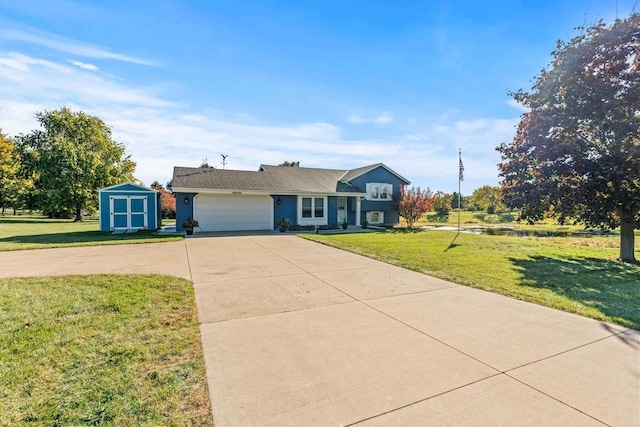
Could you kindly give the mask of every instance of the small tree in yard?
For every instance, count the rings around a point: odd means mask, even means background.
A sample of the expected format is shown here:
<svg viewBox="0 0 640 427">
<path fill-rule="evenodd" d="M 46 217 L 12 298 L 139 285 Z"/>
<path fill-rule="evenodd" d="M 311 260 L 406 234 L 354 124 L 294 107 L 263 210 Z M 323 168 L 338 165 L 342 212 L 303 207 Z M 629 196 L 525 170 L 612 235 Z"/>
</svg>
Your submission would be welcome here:
<svg viewBox="0 0 640 427">
<path fill-rule="evenodd" d="M 165 218 L 169 218 L 173 219 L 176 218 L 176 203 L 175 194 L 172 193 L 164 189 L 157 190 L 161 193 L 161 202 L 162 216 Z"/>
<path fill-rule="evenodd" d="M 458 192 L 453 192 L 451 202 L 451 208 L 455 209 L 459 209 L 460 208 L 465 207 L 466 202 L 466 198 L 463 196 L 458 194 Z M 460 204 L 460 206 L 457 205 Z"/>
<path fill-rule="evenodd" d="M 452 200 L 452 195 L 446 194 L 441 191 L 435 192 L 434 200 L 432 208 L 436 213 L 441 216 L 445 216 L 449 214 L 451 210 Z"/>
<path fill-rule="evenodd" d="M 397 205 L 399 215 L 405 219 L 407 223 L 407 227 L 411 229 L 413 227 L 414 223 L 431 210 L 434 202 L 433 194 L 429 188 L 422 190 L 418 187 L 413 187 L 409 189 L 402 187 L 400 189 L 400 196 Z"/>
<path fill-rule="evenodd" d="M 634 232 L 640 222 L 640 15 L 636 13 L 607 27 L 602 21 L 568 42 L 559 41 L 549 69 L 543 69 L 535 81 L 531 92 L 518 91 L 511 96 L 530 110 L 522 115 L 514 141 L 509 144 L 504 143 L 496 148 L 501 152 L 503 162 L 499 165 L 504 202 L 510 207 L 519 209 L 522 218 L 532 222 L 549 215 L 557 216 L 561 222 L 572 219 L 587 226 L 606 230 L 620 226 L 620 260 L 634 262 Z"/>
<path fill-rule="evenodd" d="M 485 211 L 489 214 L 493 214 L 504 209 L 504 205 L 502 204 L 501 189 L 500 187 L 494 187 L 486 185 L 475 190 L 470 198 L 470 202 L 480 209 Z"/>
<path fill-rule="evenodd" d="M 153 189 L 157 191 L 161 194 L 161 205 L 162 217 L 168 219 L 172 219 L 176 218 L 176 201 L 175 196 L 172 192 L 168 191 L 156 180 L 149 186 Z"/>
</svg>

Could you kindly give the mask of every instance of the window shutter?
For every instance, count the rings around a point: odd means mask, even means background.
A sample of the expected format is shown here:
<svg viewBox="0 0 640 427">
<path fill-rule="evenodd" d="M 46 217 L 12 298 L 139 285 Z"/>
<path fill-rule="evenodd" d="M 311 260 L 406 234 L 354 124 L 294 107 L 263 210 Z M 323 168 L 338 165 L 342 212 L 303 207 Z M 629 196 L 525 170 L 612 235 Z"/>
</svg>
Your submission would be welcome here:
<svg viewBox="0 0 640 427">
<path fill-rule="evenodd" d="M 371 195 L 370 188 L 370 183 L 366 183 L 366 199 L 369 200 L 370 198 L 370 193 Z"/>
</svg>

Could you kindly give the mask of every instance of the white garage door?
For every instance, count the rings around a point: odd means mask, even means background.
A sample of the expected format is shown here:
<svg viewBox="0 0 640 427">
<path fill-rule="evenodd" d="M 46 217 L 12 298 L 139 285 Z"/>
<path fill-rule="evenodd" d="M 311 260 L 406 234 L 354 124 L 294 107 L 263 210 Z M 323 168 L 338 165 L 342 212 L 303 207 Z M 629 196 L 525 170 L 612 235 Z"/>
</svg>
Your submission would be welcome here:
<svg viewBox="0 0 640 427">
<path fill-rule="evenodd" d="M 194 201 L 194 217 L 199 223 L 200 231 L 229 231 L 273 229 L 273 200 L 270 196 L 260 195 L 205 195 L 199 194 Z"/>
</svg>

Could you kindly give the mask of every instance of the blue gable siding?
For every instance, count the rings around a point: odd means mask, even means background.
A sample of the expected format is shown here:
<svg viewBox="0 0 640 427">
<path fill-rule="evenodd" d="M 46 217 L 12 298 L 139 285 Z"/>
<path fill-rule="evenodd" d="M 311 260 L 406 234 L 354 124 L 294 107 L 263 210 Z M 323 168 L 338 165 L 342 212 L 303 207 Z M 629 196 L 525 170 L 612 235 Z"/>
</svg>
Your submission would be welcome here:
<svg viewBox="0 0 640 427">
<path fill-rule="evenodd" d="M 381 166 L 378 167 L 350 181 L 351 184 L 365 191 L 368 183 L 387 183 L 392 184 L 392 193 L 394 197 L 399 195 L 400 187 L 406 183 L 388 170 Z M 371 211 L 380 211 L 384 212 L 384 222 L 388 224 L 394 224 L 399 222 L 399 217 L 393 201 L 379 201 L 363 200 L 361 204 L 362 220 L 366 218 L 366 212 Z"/>
<path fill-rule="evenodd" d="M 160 201 L 160 194 L 155 191 L 130 184 L 123 184 L 103 189 L 99 191 L 99 206 L 100 210 L 99 227 L 100 231 L 111 231 L 111 222 L 110 199 L 112 196 L 123 197 L 145 197 L 147 200 L 147 229 L 152 230 L 160 228 L 161 222 L 161 211 L 159 211 Z M 123 226 L 142 227 L 144 222 L 140 215 L 132 216 L 132 224 L 127 224 L 125 218 L 114 219 L 114 227 Z M 135 201 L 132 205 L 132 210 L 137 211 L 142 211 L 142 205 L 139 201 Z M 122 206 L 114 206 L 114 210 L 126 213 L 126 203 Z"/>
<path fill-rule="evenodd" d="M 356 225 L 359 226 L 362 224 L 356 224 L 356 199 L 353 197 L 348 197 L 347 200 L 347 215 L 348 223 L 352 225 Z M 362 222 L 362 217 L 361 220 Z"/>
<path fill-rule="evenodd" d="M 271 196 L 274 200 L 274 222 L 280 219 L 285 218 L 289 220 L 291 224 L 295 225 L 297 221 L 297 196 L 293 195 L 273 195 Z M 278 204 L 278 200 L 280 200 L 280 204 Z M 274 224 L 274 228 L 278 228 Z"/>
<path fill-rule="evenodd" d="M 328 198 L 327 207 L 327 216 L 328 220 L 327 225 L 337 225 L 337 197 L 333 196 L 329 196 Z"/>
<path fill-rule="evenodd" d="M 182 222 L 188 219 L 193 219 L 194 216 L 193 211 L 193 199 L 198 193 L 175 193 L 176 199 L 176 231 L 185 231 L 182 227 Z M 186 199 L 188 203 L 184 203 Z"/>
</svg>

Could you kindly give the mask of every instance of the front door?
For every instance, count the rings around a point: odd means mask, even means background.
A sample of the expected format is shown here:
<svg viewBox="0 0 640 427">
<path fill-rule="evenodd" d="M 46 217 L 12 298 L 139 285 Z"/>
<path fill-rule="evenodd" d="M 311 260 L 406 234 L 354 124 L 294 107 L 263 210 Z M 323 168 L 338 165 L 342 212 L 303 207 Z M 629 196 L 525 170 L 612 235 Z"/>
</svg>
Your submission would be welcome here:
<svg viewBox="0 0 640 427">
<path fill-rule="evenodd" d="M 338 224 L 342 224 L 347 218 L 347 198 L 345 197 L 338 197 L 337 200 L 337 222 Z"/>
</svg>

